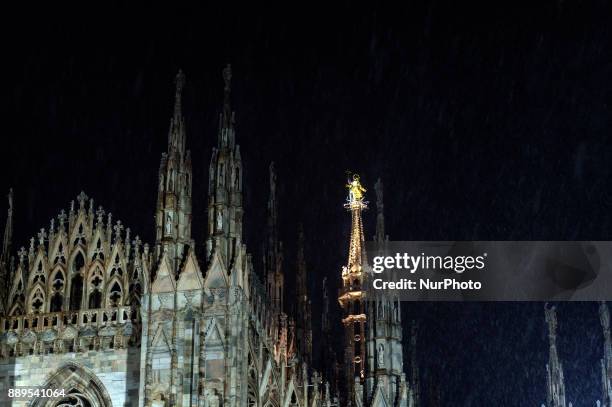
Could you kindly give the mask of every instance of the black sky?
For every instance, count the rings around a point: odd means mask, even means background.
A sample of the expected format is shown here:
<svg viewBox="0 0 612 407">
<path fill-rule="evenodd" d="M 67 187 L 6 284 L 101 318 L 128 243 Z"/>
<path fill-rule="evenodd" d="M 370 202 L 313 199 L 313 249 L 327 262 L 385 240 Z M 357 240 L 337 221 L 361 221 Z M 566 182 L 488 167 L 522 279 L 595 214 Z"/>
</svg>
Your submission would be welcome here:
<svg viewBox="0 0 612 407">
<path fill-rule="evenodd" d="M 308 261 L 316 313 L 323 275 L 335 281 L 347 249 L 348 217 L 343 210 L 345 169 L 357 171 L 368 188 L 381 176 L 385 184 L 387 231 L 392 240 L 610 240 L 612 197 L 612 80 L 612 8 L 608 2 L 433 2 L 406 2 L 402 8 L 361 8 L 347 1 L 320 7 L 310 4 L 265 10 L 226 5 L 194 10 L 169 4 L 158 10 L 133 6 L 74 10 L 7 10 L 3 24 L 6 118 L 4 122 L 0 190 L 16 189 L 15 247 L 23 245 L 82 189 L 148 242 L 152 241 L 158 162 L 165 148 L 173 95 L 173 78 L 180 67 L 187 75 L 184 106 L 194 165 L 194 236 L 200 243 L 204 237 L 207 173 L 222 97 L 221 69 L 227 62 L 233 66 L 233 103 L 245 168 L 246 237 L 249 249 L 259 259 L 267 195 L 267 165 L 274 159 L 278 169 L 281 227 L 287 251 L 287 279 L 291 280 L 297 222 L 305 222 Z M 465 406 L 495 405 L 538 405 L 545 400 L 546 343 L 542 304 L 407 304 L 404 317 L 422 321 L 422 350 L 419 355 L 426 387 L 438 382 L 444 403 Z M 592 405 L 600 397 L 599 364 L 602 342 L 595 304 L 564 304 L 559 307 L 561 356 L 565 364 L 569 398 L 575 406 Z M 373 213 L 367 215 L 366 234 L 374 235 Z"/>
</svg>

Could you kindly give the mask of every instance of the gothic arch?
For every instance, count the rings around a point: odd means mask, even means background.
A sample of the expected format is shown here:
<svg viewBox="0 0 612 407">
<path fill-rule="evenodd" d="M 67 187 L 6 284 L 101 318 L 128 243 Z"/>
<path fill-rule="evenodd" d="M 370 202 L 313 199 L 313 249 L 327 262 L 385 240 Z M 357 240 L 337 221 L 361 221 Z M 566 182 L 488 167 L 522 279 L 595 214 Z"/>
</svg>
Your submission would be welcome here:
<svg viewBox="0 0 612 407">
<path fill-rule="evenodd" d="M 36 258 L 32 263 L 30 270 L 28 281 L 28 286 L 31 290 L 38 283 L 46 284 L 47 278 L 47 265 L 43 255 L 39 253 Z"/>
<path fill-rule="evenodd" d="M 109 256 L 107 261 L 106 276 L 110 278 L 116 275 L 122 276 L 127 268 L 126 260 L 122 250 L 121 245 L 114 245 L 114 246 Z"/>
<path fill-rule="evenodd" d="M 86 240 L 87 232 L 87 226 L 83 215 L 80 215 L 75 224 L 72 231 L 70 239 L 74 247 L 84 248 L 87 244 Z"/>
<path fill-rule="evenodd" d="M 50 376 L 42 387 L 53 389 L 65 389 L 66 392 L 64 397 L 55 399 L 41 398 L 34 400 L 31 405 L 33 407 L 57 407 L 65 405 L 84 407 L 112 407 L 112 401 L 102 382 L 89 370 L 75 362 L 69 361 Z"/>
<path fill-rule="evenodd" d="M 66 251 L 68 246 L 62 234 L 57 239 L 50 254 L 49 259 L 53 265 L 58 264 L 66 264 Z"/>
<path fill-rule="evenodd" d="M 141 281 L 142 281 L 142 269 L 139 265 L 135 265 L 131 272 L 131 277 L 129 280 L 128 288 L 128 292 L 126 298 L 126 305 L 135 305 L 139 309 L 143 288 Z"/>
<path fill-rule="evenodd" d="M 107 291 L 106 289 L 105 299 L 106 303 L 105 307 L 117 307 L 123 305 L 124 295 L 123 285 L 119 278 L 115 277 L 107 284 Z"/>
<path fill-rule="evenodd" d="M 86 300 L 87 308 L 93 309 L 100 308 L 103 306 L 105 288 L 105 274 L 103 268 L 99 264 L 99 262 L 95 262 L 90 269 L 87 276 L 86 285 Z"/>
<path fill-rule="evenodd" d="M 15 315 L 23 315 L 25 308 L 25 286 L 24 281 L 22 277 L 22 270 L 20 266 L 17 270 L 9 298 L 9 304 L 13 304 L 12 305 L 8 314 L 12 316 Z"/>
<path fill-rule="evenodd" d="M 85 267 L 87 258 L 85 252 L 81 246 L 77 246 L 70 255 L 68 265 L 69 263 L 69 269 L 68 274 L 71 276 L 76 273 L 82 271 Z"/>
<path fill-rule="evenodd" d="M 58 264 L 53 269 L 50 273 L 47 285 L 47 297 L 50 303 L 49 308 L 49 312 L 58 312 L 63 310 L 64 301 L 66 294 L 67 281 L 65 272 L 64 271 L 64 267 Z"/>
<path fill-rule="evenodd" d="M 95 230 L 91 238 L 90 244 L 88 246 L 88 257 L 91 261 L 98 260 L 105 261 L 105 240 L 100 228 L 98 226 Z"/>
<path fill-rule="evenodd" d="M 38 281 L 32 288 L 30 294 L 28 298 L 28 312 L 32 314 L 37 313 L 44 313 L 45 311 L 46 298 L 44 286 Z"/>
</svg>

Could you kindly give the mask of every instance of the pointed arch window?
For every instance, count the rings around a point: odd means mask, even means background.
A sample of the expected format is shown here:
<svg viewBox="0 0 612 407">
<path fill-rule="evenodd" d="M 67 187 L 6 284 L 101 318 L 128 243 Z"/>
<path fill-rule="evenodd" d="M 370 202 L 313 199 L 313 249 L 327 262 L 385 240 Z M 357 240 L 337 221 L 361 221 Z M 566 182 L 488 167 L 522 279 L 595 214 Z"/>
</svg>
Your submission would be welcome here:
<svg viewBox="0 0 612 407">
<path fill-rule="evenodd" d="M 43 388 L 58 389 L 65 389 L 65 394 L 53 400 L 45 397 L 35 398 L 31 400 L 29 404 L 33 407 L 83 407 L 106 406 L 112 405 L 111 399 L 103 383 L 90 371 L 84 368 L 79 364 L 71 361 L 67 363 L 51 375 L 50 379 L 43 384 Z"/>
<path fill-rule="evenodd" d="M 96 242 L 94 251 L 92 256 L 92 260 L 99 259 L 102 261 L 105 259 L 103 251 L 102 243 L 100 238 L 98 238 Z"/>
<path fill-rule="evenodd" d="M 141 271 L 138 266 L 133 269 L 132 275 L 132 279 L 128 291 L 129 295 L 128 299 L 128 303 L 125 305 L 140 305 L 142 289 L 139 276 Z"/>
<path fill-rule="evenodd" d="M 66 263 L 64 249 L 63 244 L 64 243 L 60 242 L 58 248 L 56 256 L 54 260 L 54 265 L 55 265 L 59 263 Z"/>
<path fill-rule="evenodd" d="M 81 309 L 81 306 L 83 294 L 83 278 L 80 274 L 76 274 L 72 279 L 71 282 L 69 303 L 69 307 L 71 311 L 77 311 Z"/>
<path fill-rule="evenodd" d="M 104 285 L 104 278 L 103 273 L 100 267 L 96 267 L 89 277 L 88 284 L 88 296 L 89 294 L 88 305 L 89 309 L 97 309 L 102 307 L 102 293 Z"/>
<path fill-rule="evenodd" d="M 83 395 L 76 391 L 72 391 L 70 394 L 60 400 L 53 405 L 53 407 L 92 407 L 91 402 Z"/>
<path fill-rule="evenodd" d="M 53 274 L 50 283 L 50 293 L 51 297 L 50 308 L 50 312 L 58 312 L 62 311 L 63 305 L 63 296 L 65 284 L 65 280 L 63 272 L 60 270 L 56 270 Z"/>
<path fill-rule="evenodd" d="M 122 299 L 123 295 L 121 286 L 119 282 L 115 281 L 113 285 L 112 285 L 108 295 L 108 305 L 111 307 L 116 307 L 121 306 Z"/>
<path fill-rule="evenodd" d="M 81 222 L 78 227 L 77 234 L 77 235 L 73 243 L 74 243 L 74 246 L 76 246 L 80 244 L 85 244 L 85 232 L 83 223 Z"/>
<path fill-rule="evenodd" d="M 42 261 L 43 260 L 39 261 L 36 267 L 36 270 L 32 278 L 32 284 L 34 284 L 38 282 L 45 284 L 46 280 Z"/>
<path fill-rule="evenodd" d="M 39 287 L 37 287 L 34 293 L 31 297 L 30 302 L 30 307 L 31 313 L 37 314 L 40 313 L 44 312 L 45 296 L 43 290 Z"/>
<path fill-rule="evenodd" d="M 85 258 L 80 250 L 73 259 L 71 267 L 71 272 L 72 274 L 76 273 L 80 273 L 83 268 L 85 265 Z"/>
</svg>

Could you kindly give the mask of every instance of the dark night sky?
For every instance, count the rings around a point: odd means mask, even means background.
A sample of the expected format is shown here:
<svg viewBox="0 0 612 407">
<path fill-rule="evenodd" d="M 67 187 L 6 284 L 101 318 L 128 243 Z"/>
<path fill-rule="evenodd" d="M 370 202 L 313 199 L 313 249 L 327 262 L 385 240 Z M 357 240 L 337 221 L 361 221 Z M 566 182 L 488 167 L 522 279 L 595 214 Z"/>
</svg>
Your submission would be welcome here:
<svg viewBox="0 0 612 407">
<path fill-rule="evenodd" d="M 7 10 L 3 24 L 6 112 L 3 135 L 0 190 L 16 189 L 16 247 L 22 246 L 82 189 L 144 239 L 151 242 L 159 158 L 166 145 L 173 93 L 172 79 L 180 67 L 188 75 L 184 106 L 194 165 L 194 235 L 199 243 L 204 235 L 207 173 L 222 97 L 221 69 L 228 61 L 233 65 L 233 100 L 245 169 L 246 238 L 249 250 L 259 257 L 267 196 L 267 165 L 276 160 L 279 176 L 281 229 L 287 249 L 286 277 L 291 280 L 297 223 L 305 222 L 311 288 L 315 299 L 315 327 L 319 322 L 318 310 L 321 278 L 328 275 L 335 284 L 347 247 L 348 216 L 343 210 L 345 170 L 358 171 L 369 188 L 380 175 L 385 183 L 387 232 L 393 240 L 610 240 L 612 201 L 612 7 L 606 1 L 508 2 L 410 2 L 401 9 L 364 9 L 343 1 L 335 6 L 257 10 L 238 8 L 180 9 L 172 5 L 150 14 L 148 9 L 79 10 L 80 18 L 68 18 L 75 10 Z M 421 320 L 420 361 L 425 388 L 438 383 L 444 404 L 526 406 L 544 403 L 547 350 L 542 304 L 405 304 L 404 318 Z M 600 397 L 599 360 L 603 350 L 596 304 L 560 304 L 560 353 L 565 366 L 569 397 L 576 407 L 591 405 Z M 373 235 L 374 215 L 367 214 L 366 234 Z"/>
</svg>

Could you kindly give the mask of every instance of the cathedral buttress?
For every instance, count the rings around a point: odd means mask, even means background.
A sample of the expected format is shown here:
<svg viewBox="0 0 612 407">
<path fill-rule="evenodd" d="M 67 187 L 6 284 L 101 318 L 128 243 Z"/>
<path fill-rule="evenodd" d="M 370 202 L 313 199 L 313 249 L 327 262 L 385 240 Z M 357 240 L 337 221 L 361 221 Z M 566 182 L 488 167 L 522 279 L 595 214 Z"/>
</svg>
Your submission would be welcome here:
<svg viewBox="0 0 612 407">
<path fill-rule="evenodd" d="M 213 148 L 209 171 L 208 216 L 208 229 L 206 245 L 207 258 L 209 262 L 214 252 L 218 253 L 226 267 L 231 270 L 242 241 L 242 219 L 243 215 L 242 198 L 242 164 L 239 146 L 235 142 L 235 115 L 231 108 L 230 98 L 231 92 L 231 80 L 232 76 L 231 65 L 227 65 L 223 72 L 224 84 L 224 98 L 223 109 L 220 115 L 217 147 Z"/>
<path fill-rule="evenodd" d="M 158 259 L 166 252 L 168 260 L 174 270 L 178 270 L 178 266 L 187 252 L 187 248 L 193 244 L 191 237 L 192 203 L 192 171 L 190 151 L 186 150 L 186 138 L 184 120 L 182 113 L 182 93 L 185 82 L 185 76 L 180 70 L 175 79 L 176 89 L 175 94 L 174 113 L 171 119 L 168 137 L 168 151 L 162 154 L 159 172 L 159 183 L 156 213 L 156 255 Z"/>
</svg>

